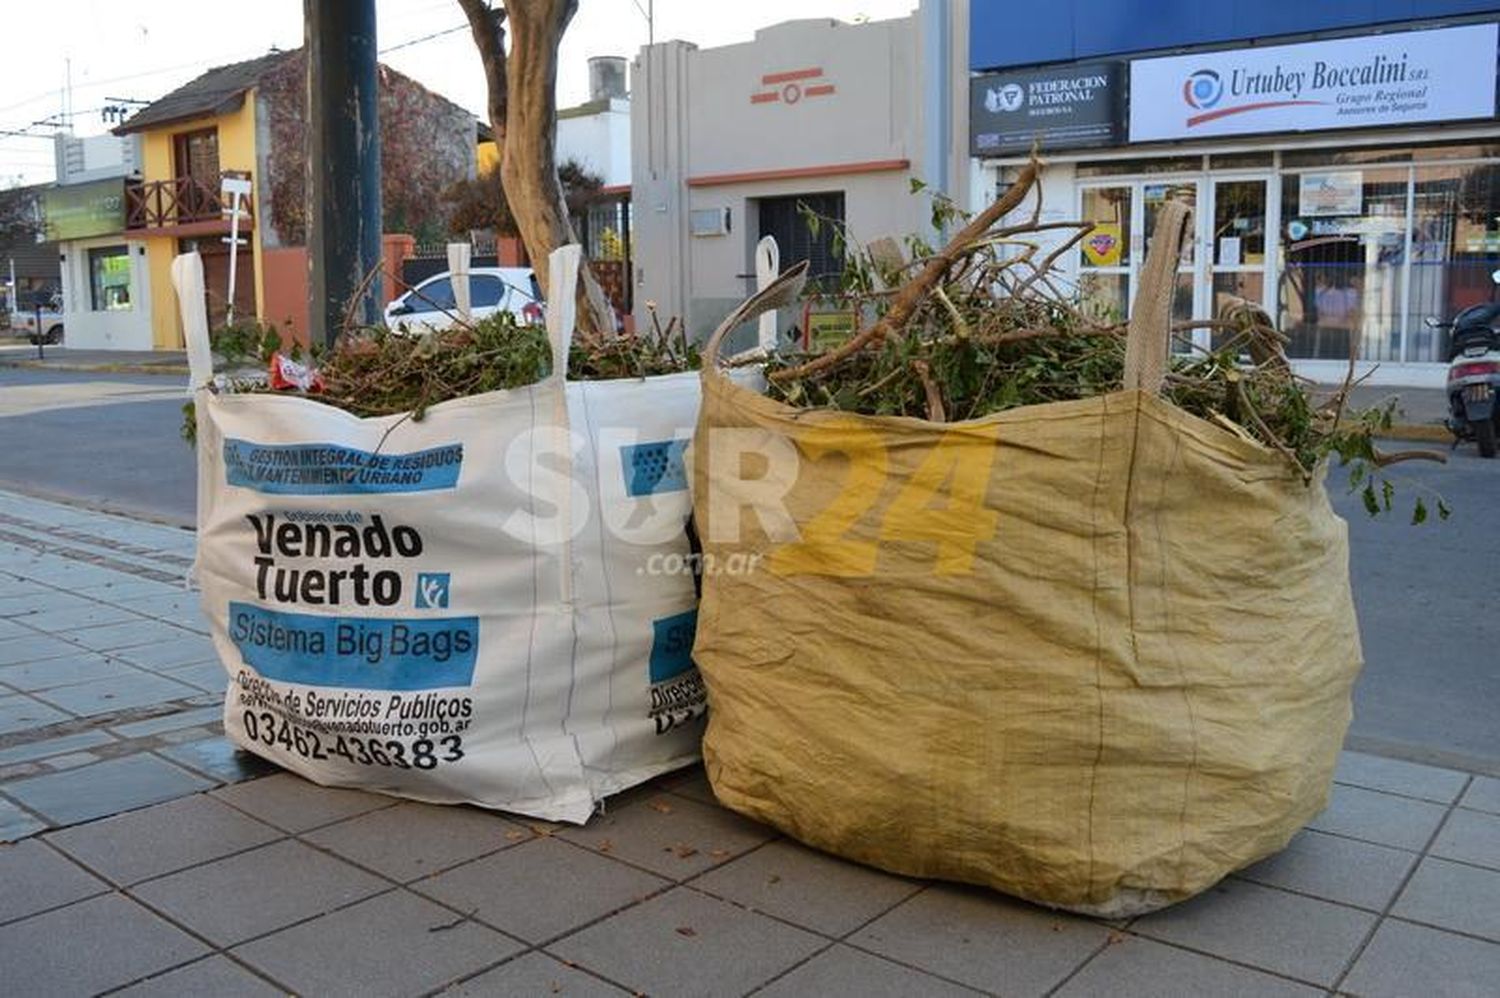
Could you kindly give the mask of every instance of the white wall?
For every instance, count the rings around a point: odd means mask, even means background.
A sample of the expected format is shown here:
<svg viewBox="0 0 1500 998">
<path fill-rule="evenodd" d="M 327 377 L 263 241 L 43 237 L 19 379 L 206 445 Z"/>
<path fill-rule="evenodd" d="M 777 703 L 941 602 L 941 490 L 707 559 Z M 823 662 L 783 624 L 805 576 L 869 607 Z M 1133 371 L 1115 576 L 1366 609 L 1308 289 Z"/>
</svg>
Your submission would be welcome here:
<svg viewBox="0 0 1500 998">
<path fill-rule="evenodd" d="M 565 111 L 559 113 L 556 152 L 558 163 L 570 159 L 576 160 L 601 177 L 605 186 L 622 186 L 631 184 L 631 141 L 630 100 L 611 99 L 598 110 L 588 114 L 572 115 Z"/>
<path fill-rule="evenodd" d="M 69 348 L 150 351 L 153 347 L 151 324 L 151 307 L 147 259 L 143 252 L 144 243 L 125 241 L 119 236 L 69 241 L 59 243 L 59 253 L 65 258 L 61 263 L 64 306 L 65 341 Z M 126 310 L 94 312 L 92 308 L 88 249 L 117 246 L 128 246 L 131 265 L 130 297 L 133 308 Z"/>
</svg>

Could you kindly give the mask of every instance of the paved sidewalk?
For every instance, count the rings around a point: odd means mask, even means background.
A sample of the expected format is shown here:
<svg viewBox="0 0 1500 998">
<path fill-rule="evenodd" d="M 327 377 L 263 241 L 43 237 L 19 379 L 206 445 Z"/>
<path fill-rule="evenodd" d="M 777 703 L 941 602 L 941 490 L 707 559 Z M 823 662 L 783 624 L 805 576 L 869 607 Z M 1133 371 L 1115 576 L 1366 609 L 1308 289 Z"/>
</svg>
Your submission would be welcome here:
<svg viewBox="0 0 1500 998">
<path fill-rule="evenodd" d="M 193 596 L 182 588 L 194 541 L 190 533 L 0 493 L 0 841 L 0 914 L 0 966 L 6 994 L 433 994 L 1102 995 L 1493 995 L 1500 980 L 1500 780 L 1359 754 L 1343 756 L 1331 805 L 1284 853 L 1244 871 L 1198 899 L 1134 921 L 1109 923 L 1063 915 L 985 891 L 899 878 L 820 855 L 716 806 L 699 767 L 621 795 L 583 829 L 458 807 L 435 807 L 352 791 L 320 788 L 232 750 L 216 720 L 224 683 Z"/>
<path fill-rule="evenodd" d="M 0 367 L 15 367 L 48 370 L 162 374 L 186 378 L 188 371 L 185 351 L 134 351 L 77 349 L 64 346 L 46 346 L 39 360 L 35 346 L 25 346 L 9 341 L 0 341 Z"/>
</svg>

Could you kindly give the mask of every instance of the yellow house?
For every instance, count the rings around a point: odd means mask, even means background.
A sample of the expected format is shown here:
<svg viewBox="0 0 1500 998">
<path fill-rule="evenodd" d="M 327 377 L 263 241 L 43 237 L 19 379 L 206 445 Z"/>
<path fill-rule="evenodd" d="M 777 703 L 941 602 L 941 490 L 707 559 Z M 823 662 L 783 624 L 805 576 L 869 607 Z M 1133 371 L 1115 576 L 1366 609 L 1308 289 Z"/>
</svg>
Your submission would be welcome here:
<svg viewBox="0 0 1500 998">
<path fill-rule="evenodd" d="M 213 69 L 142 109 L 114 132 L 142 136 L 142 177 L 126 189 L 126 239 L 145 247 L 153 346 L 162 350 L 183 346 L 180 312 L 170 280 L 170 264 L 178 254 L 196 249 L 203 259 L 210 326 L 222 326 L 230 314 L 229 197 L 223 194 L 225 180 L 249 181 L 251 193 L 242 202 L 232 313 L 236 320 L 254 319 L 292 338 L 305 338 L 308 323 L 306 157 L 306 62 L 299 48 Z M 451 184 L 475 175 L 476 121 L 471 113 L 383 65 L 378 78 L 381 131 L 382 197 L 386 222 L 403 232 L 444 234 L 447 216 L 442 194 Z M 387 263 L 394 268 L 412 243 L 411 235 L 387 235 Z"/>
<path fill-rule="evenodd" d="M 289 53 L 274 53 L 257 60 L 216 68 L 150 105 L 116 130 L 117 134 L 140 133 L 142 141 L 142 182 L 127 188 L 127 238 L 145 245 L 152 303 L 152 341 L 157 350 L 183 347 L 181 321 L 169 275 L 171 261 L 180 253 L 196 248 L 203 258 L 211 323 L 225 322 L 229 303 L 229 199 L 221 193 L 225 177 L 238 177 L 255 182 L 258 176 L 255 88 L 262 74 L 285 58 Z M 255 193 L 242 200 L 234 295 L 234 315 L 247 318 L 264 316 L 263 248 L 260 229 L 255 224 Z"/>
</svg>

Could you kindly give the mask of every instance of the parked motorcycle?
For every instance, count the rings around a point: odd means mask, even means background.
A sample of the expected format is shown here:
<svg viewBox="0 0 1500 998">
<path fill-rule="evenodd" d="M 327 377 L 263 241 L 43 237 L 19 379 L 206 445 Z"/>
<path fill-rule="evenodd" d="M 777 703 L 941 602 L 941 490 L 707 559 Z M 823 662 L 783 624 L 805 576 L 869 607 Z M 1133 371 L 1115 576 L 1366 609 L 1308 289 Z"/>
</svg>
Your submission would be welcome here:
<svg viewBox="0 0 1500 998">
<path fill-rule="evenodd" d="M 1447 378 L 1449 409 L 1447 427 L 1455 435 L 1455 444 L 1474 439 L 1483 458 L 1495 458 L 1497 451 L 1497 422 L 1500 418 L 1495 396 L 1500 389 L 1500 301 L 1463 308 L 1451 321 L 1444 323 L 1429 319 L 1428 324 L 1435 329 L 1452 329 Z M 1493 282 L 1500 286 L 1500 269 L 1491 274 Z"/>
</svg>

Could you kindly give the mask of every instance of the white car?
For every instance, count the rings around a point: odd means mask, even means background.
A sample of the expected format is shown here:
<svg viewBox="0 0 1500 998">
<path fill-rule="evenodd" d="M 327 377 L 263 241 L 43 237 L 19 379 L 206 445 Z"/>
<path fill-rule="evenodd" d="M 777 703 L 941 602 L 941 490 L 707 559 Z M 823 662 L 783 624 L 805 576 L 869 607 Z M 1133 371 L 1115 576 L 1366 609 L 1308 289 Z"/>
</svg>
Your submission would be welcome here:
<svg viewBox="0 0 1500 998">
<path fill-rule="evenodd" d="M 543 322 L 543 299 L 533 271 L 530 267 L 474 267 L 469 274 L 471 315 L 475 319 L 481 319 L 500 311 L 510 311 L 523 325 Z M 385 322 L 392 329 L 404 329 L 414 332 L 442 329 L 455 324 L 458 318 L 451 272 L 445 271 L 425 280 L 393 300 L 385 309 Z"/>
</svg>

